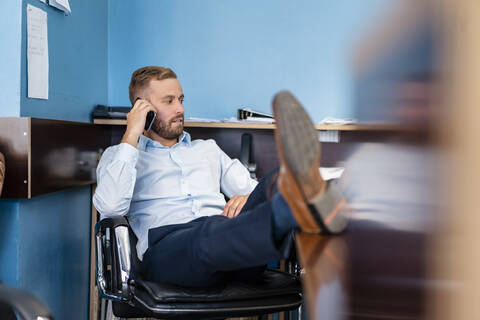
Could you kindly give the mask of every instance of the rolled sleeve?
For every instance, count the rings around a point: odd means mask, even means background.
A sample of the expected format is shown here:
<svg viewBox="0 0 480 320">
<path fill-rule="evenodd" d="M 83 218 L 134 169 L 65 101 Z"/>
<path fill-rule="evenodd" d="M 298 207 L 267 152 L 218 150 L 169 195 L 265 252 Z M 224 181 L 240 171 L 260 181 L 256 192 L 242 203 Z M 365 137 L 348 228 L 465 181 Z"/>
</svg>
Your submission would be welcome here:
<svg viewBox="0 0 480 320">
<path fill-rule="evenodd" d="M 258 183 L 258 182 L 250 177 L 250 173 L 241 163 L 238 159 L 232 159 L 227 155 L 220 149 L 219 149 L 221 160 L 222 175 L 221 180 L 221 189 L 226 196 L 230 198 L 236 195 L 247 195 L 251 193 Z"/>
<path fill-rule="evenodd" d="M 138 150 L 129 144 L 123 143 L 122 144 L 108 148 L 102 156 L 97 169 L 97 188 L 93 198 L 93 203 L 95 207 L 100 213 L 102 218 L 117 215 L 124 215 L 128 212 L 134 189 L 136 178 L 136 165 L 138 158 Z"/>
</svg>

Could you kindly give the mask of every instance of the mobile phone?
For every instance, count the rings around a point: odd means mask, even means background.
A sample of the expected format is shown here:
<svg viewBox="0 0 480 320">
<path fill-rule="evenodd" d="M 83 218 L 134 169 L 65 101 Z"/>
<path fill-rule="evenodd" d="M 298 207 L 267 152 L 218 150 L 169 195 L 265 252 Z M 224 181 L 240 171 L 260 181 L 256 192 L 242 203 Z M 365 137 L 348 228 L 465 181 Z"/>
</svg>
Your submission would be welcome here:
<svg viewBox="0 0 480 320">
<path fill-rule="evenodd" d="M 152 111 L 150 111 L 147 113 L 144 130 L 148 132 L 151 128 L 154 121 L 156 117 L 156 113 Z M 140 97 L 136 97 L 138 98 L 135 101 L 135 102 L 140 99 L 144 99 Z"/>
<path fill-rule="evenodd" d="M 144 130 L 148 132 L 151 128 L 156 117 L 156 113 L 152 111 L 149 111 L 147 114 L 146 119 L 145 126 Z"/>
</svg>

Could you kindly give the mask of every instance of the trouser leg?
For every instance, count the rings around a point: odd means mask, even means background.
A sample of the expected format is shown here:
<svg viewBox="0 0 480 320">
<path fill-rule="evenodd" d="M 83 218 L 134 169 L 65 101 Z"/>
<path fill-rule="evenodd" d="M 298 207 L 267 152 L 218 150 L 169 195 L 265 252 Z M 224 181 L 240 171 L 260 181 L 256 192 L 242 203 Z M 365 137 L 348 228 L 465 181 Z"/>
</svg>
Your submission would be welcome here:
<svg viewBox="0 0 480 320">
<path fill-rule="evenodd" d="M 288 253 L 292 244 L 291 238 L 280 241 L 275 241 L 272 236 L 272 202 L 266 201 L 269 178 L 259 183 L 246 205 L 249 210 L 244 210 L 240 215 L 233 219 L 222 216 L 203 217 L 185 224 L 161 227 L 149 230 L 149 248 L 144 256 L 143 267 L 147 280 L 192 286 L 206 286 L 214 284 L 231 275 L 232 271 L 256 267 L 284 258 Z"/>
<path fill-rule="evenodd" d="M 278 173 L 278 167 L 269 172 L 266 176 L 259 180 L 259 183 L 249 196 L 247 201 L 242 209 L 242 212 L 248 211 L 254 209 L 258 205 L 265 202 L 269 201 L 277 191 L 276 182 L 276 177 Z"/>
<path fill-rule="evenodd" d="M 216 283 L 224 279 L 231 271 L 265 265 L 270 262 L 284 258 L 289 250 L 290 240 L 286 240 L 282 243 L 277 243 L 272 239 L 271 204 L 267 202 L 258 206 L 253 210 L 247 211 L 233 219 L 221 216 L 204 217 L 183 225 L 159 227 L 149 231 L 149 248 L 145 254 L 143 264 L 145 276 L 150 280 L 154 281 L 193 286 L 204 286 Z"/>
</svg>

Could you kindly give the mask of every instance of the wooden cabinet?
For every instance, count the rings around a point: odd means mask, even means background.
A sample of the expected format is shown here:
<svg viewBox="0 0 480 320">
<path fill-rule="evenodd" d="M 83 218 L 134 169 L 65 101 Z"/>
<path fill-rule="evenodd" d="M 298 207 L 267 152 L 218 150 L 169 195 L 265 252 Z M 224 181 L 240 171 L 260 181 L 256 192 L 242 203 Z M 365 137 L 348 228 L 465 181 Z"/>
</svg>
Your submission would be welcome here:
<svg viewBox="0 0 480 320">
<path fill-rule="evenodd" d="M 2 198 L 27 198 L 72 187 L 91 184 L 96 181 L 95 171 L 100 154 L 110 143 L 111 130 L 104 126 L 87 123 L 31 118 L 25 117 L 17 118 L 0 118 L 0 151 L 5 155 L 6 173 L 2 196 Z"/>
</svg>

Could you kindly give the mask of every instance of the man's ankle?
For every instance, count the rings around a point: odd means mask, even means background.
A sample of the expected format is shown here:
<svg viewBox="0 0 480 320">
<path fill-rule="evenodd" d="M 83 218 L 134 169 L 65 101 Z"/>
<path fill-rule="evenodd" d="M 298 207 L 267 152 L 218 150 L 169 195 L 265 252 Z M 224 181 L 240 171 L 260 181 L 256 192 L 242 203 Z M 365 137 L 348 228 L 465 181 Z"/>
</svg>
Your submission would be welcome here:
<svg viewBox="0 0 480 320">
<path fill-rule="evenodd" d="M 271 202 L 273 214 L 272 215 L 272 235 L 275 241 L 279 241 L 294 228 L 298 228 L 299 226 L 292 213 L 287 203 L 283 197 L 279 192 L 276 192 L 273 197 Z"/>
</svg>

